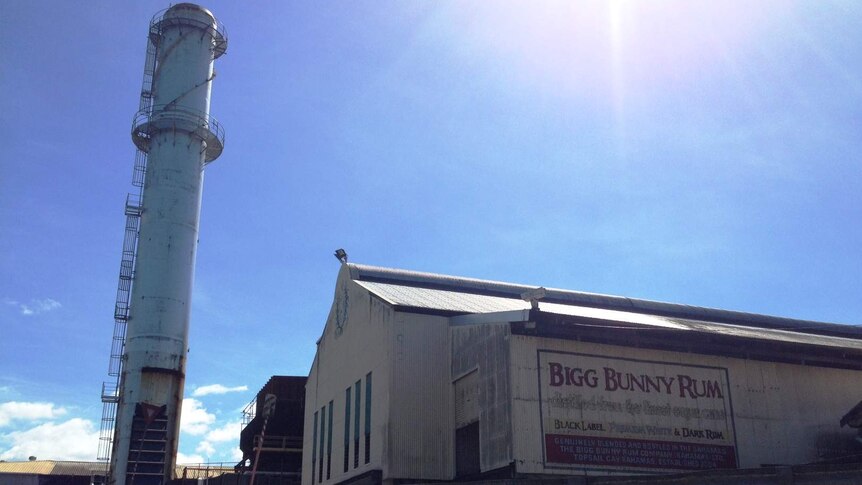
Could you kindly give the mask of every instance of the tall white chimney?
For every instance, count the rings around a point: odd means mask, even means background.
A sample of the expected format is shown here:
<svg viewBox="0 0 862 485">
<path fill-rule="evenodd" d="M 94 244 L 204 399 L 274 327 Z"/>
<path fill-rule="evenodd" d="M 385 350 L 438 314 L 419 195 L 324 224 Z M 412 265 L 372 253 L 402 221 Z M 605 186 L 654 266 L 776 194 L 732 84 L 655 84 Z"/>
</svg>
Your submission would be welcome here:
<svg viewBox="0 0 862 485">
<path fill-rule="evenodd" d="M 120 383 L 103 394 L 103 401 L 116 406 L 116 424 L 113 430 L 110 458 L 110 477 L 113 484 L 156 485 L 173 478 L 179 435 L 180 416 L 184 385 L 190 316 L 204 167 L 222 153 L 224 136 L 220 126 L 209 114 L 214 59 L 225 53 L 227 41 L 223 28 L 209 11 L 195 4 L 179 3 L 157 14 L 150 26 L 141 109 L 133 120 L 132 137 L 138 151 L 142 189 L 139 197 L 127 201 L 127 231 L 115 319 L 122 328 L 114 332 L 115 348 L 119 333 L 121 359 L 113 367 Z M 133 241 L 128 241 L 132 231 L 137 233 Z M 130 224 L 138 226 L 138 231 L 130 230 Z M 114 413 L 105 411 L 110 419 Z"/>
</svg>

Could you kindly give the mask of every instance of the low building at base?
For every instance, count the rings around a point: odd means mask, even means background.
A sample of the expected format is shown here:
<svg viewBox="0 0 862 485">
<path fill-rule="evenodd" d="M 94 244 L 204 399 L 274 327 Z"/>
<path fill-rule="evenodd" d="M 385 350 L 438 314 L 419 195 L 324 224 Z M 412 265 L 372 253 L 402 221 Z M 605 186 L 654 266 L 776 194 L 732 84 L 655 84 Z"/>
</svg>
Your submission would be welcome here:
<svg viewBox="0 0 862 485">
<path fill-rule="evenodd" d="M 838 424 L 862 397 L 862 330 L 855 327 L 544 288 L 343 263 L 337 280 L 335 298 L 306 384 L 302 484 L 373 483 L 672 474 L 709 470 L 721 471 L 768 466 L 792 466 L 847 458 L 861 453 L 856 431 Z"/>
<path fill-rule="evenodd" d="M 33 457 L 28 461 L 8 461 L 0 460 L 0 485 L 106 485 L 107 463 L 97 461 L 75 461 L 37 460 Z M 231 476 L 223 482 L 218 481 L 234 470 L 232 468 L 219 465 L 196 464 L 198 465 L 180 464 L 175 467 L 174 474 L 177 478 L 168 482 L 168 485 L 181 485 L 191 483 L 196 484 L 205 481 L 210 484 L 223 483 L 227 485 L 241 485 L 249 481 L 242 482 L 237 480 L 236 476 Z"/>
<path fill-rule="evenodd" d="M 255 483 L 262 485 L 273 484 L 286 485 L 300 482 L 306 376 L 272 376 L 257 394 L 255 398 L 243 411 L 243 428 L 240 435 L 240 448 L 243 454 L 242 459 L 235 468 L 237 473 L 249 477 L 255 475 Z"/>
<path fill-rule="evenodd" d="M 107 471 L 105 463 L 84 461 L 36 460 L 34 456 L 28 461 L 17 461 L 8 462 L 0 459 L 0 485 L 97 485 L 106 483 L 105 476 Z"/>
</svg>

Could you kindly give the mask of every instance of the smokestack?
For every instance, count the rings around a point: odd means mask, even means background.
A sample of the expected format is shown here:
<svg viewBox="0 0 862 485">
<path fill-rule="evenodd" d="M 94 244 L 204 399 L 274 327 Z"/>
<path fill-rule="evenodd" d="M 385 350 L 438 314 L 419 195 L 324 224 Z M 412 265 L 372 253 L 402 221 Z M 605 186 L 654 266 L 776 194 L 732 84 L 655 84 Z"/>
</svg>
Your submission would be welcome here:
<svg viewBox="0 0 862 485">
<path fill-rule="evenodd" d="M 111 480 L 114 484 L 157 485 L 173 478 L 178 441 L 188 342 L 188 335 L 204 166 L 222 154 L 224 136 L 220 126 L 209 114 L 211 86 L 214 75 L 213 61 L 225 52 L 227 41 L 224 30 L 210 11 L 195 4 L 179 3 L 155 15 L 150 25 L 141 108 L 133 120 L 132 138 L 139 151 L 136 169 L 143 176 L 140 198 L 127 203 L 127 214 L 132 225 L 140 223 L 138 231 L 131 231 L 128 220 L 115 321 L 124 328 L 114 333 L 115 346 L 119 335 L 122 357 L 114 367 L 120 379 L 118 389 L 102 393 L 116 403 L 116 424 L 113 431 L 110 461 Z M 134 241 L 129 242 L 130 232 L 137 232 Z"/>
</svg>

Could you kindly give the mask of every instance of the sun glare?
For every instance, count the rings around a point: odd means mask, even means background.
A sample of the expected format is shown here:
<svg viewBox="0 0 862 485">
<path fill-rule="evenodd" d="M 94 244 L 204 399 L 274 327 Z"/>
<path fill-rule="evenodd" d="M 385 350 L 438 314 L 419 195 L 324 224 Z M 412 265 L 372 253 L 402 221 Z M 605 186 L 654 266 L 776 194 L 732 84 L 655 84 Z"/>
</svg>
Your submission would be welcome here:
<svg viewBox="0 0 862 485">
<path fill-rule="evenodd" d="M 655 94 L 668 87 L 707 75 L 709 70 L 723 68 L 728 54 L 750 45 L 758 34 L 776 17 L 787 13 L 792 5 L 782 0 L 766 0 L 758 2 L 726 1 L 651 1 L 613 0 L 605 1 L 476 2 L 468 9 L 461 8 L 452 14 L 464 17 L 466 42 L 473 48 L 510 66 L 513 77 L 561 96 L 606 100 L 619 115 L 634 94 Z"/>
</svg>

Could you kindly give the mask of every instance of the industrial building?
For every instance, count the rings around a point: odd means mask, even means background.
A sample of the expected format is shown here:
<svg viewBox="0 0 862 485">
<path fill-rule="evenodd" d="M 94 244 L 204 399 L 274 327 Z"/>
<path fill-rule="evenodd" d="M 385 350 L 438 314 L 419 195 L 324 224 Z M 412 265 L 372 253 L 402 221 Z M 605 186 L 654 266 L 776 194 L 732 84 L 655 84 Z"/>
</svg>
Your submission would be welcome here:
<svg viewBox="0 0 862 485">
<path fill-rule="evenodd" d="M 626 475 L 644 476 L 705 471 L 726 477 L 762 467 L 803 467 L 813 463 L 854 462 L 860 451 L 856 430 L 841 425 L 842 419 L 862 398 L 862 330 L 855 327 L 602 295 L 343 263 L 335 287 L 335 297 L 307 380 L 301 481 L 305 485 L 340 483 L 413 483 L 437 481 L 544 480 L 581 477 L 603 480 Z M 858 465 L 852 465 L 853 481 L 862 478 Z"/>
</svg>

